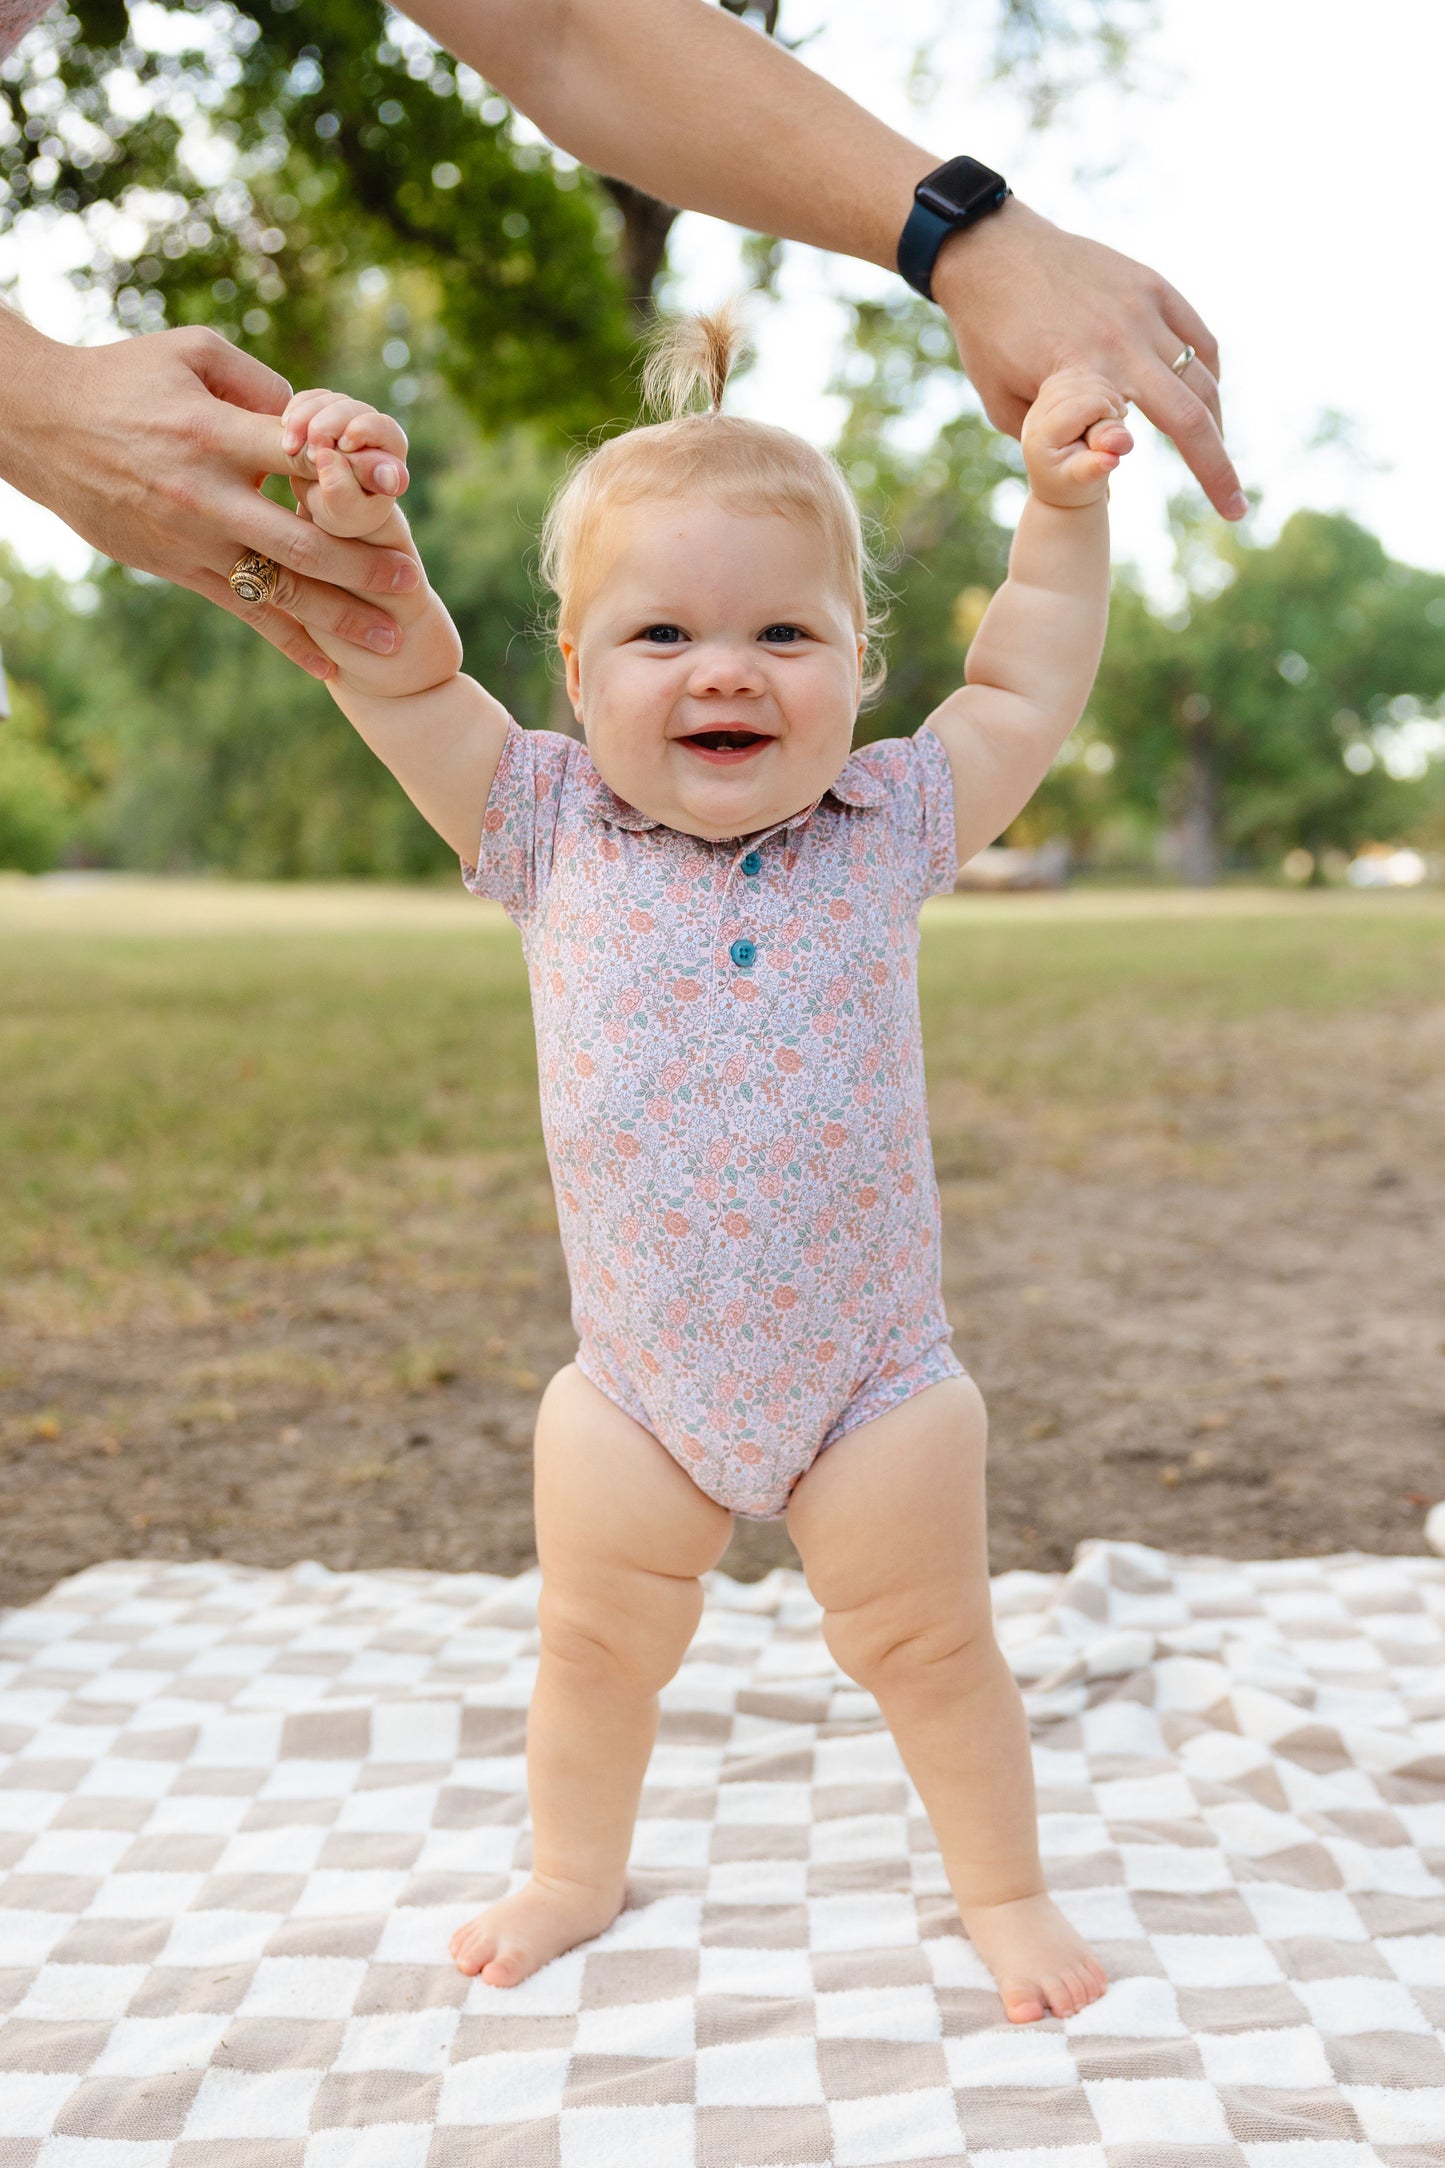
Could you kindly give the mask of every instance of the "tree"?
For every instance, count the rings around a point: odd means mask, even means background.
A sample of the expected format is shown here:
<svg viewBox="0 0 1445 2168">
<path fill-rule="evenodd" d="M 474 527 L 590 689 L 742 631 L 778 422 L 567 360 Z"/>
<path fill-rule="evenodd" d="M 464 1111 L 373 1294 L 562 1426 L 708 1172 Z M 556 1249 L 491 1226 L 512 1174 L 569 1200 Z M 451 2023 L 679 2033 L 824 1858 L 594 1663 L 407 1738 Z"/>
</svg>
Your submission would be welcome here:
<svg viewBox="0 0 1445 2168">
<path fill-rule="evenodd" d="M 0 226 L 71 216 L 83 222 L 90 256 L 83 272 L 129 329 L 205 321 L 302 381 L 337 381 L 407 412 L 413 443 L 409 514 L 464 633 L 469 661 L 527 721 L 565 721 L 550 685 L 524 560 L 565 442 L 633 410 L 632 341 L 662 272 L 676 211 L 526 139 L 504 102 L 409 23 L 364 0 L 69 1 L 0 66 Z M 10 658 L 28 693 L 49 796 L 31 755 L 15 755 L 32 809 L 26 863 L 65 847 L 111 863 L 156 867 L 204 864 L 258 873 L 412 873 L 444 862 L 445 853 L 336 719 L 324 693 L 195 600 L 110 568 L 96 577 L 94 616 L 65 612 L 69 644 L 22 639 Z M 957 680 L 972 615 L 1001 575 L 1006 541 L 988 507 L 1013 458 L 965 402 L 945 330 L 920 302 L 860 312 L 843 452 L 863 499 L 896 540 L 894 683 L 864 733 L 912 729 Z M 1117 62 L 1147 0 L 983 0 L 998 30 L 997 61 L 1045 116 L 1065 75 Z M 899 425 L 937 376 L 956 411 L 928 452 L 911 448 Z M 768 35 L 778 33 L 779 0 L 719 0 Z M 777 270 L 778 243 L 757 235 L 746 258 L 760 285 Z"/>
<path fill-rule="evenodd" d="M 889 677 L 881 697 L 859 726 L 860 739 L 911 733 L 961 681 L 964 657 L 988 596 L 1005 575 L 1009 537 L 992 512 L 999 487 L 1022 472 L 1017 450 L 968 405 L 947 328 L 925 303 L 910 296 L 888 304 L 860 303 L 835 389 L 849 401 L 836 451 L 881 549 Z M 917 440 L 916 409 L 925 398 L 955 409 L 921 445 Z"/>
<path fill-rule="evenodd" d="M 1318 859 L 1329 849 L 1353 850 L 1372 837 L 1396 835 L 1421 816 L 1433 787 L 1424 761 L 1410 753 L 1408 726 L 1445 701 L 1445 577 L 1392 562 L 1377 539 L 1345 515 L 1301 510 L 1290 518 L 1273 544 L 1253 545 L 1233 532 L 1182 530 L 1188 598 L 1182 614 L 1165 616 L 1128 580 L 1117 581 L 1109 640 L 1090 709 L 1091 728 L 1117 754 L 1117 800 L 1161 818 L 1174 831 L 1181 868 L 1191 882 L 1210 882 L 1227 856 L 1262 863 L 1301 847 Z"/>
<path fill-rule="evenodd" d="M 629 342 L 657 287 L 676 210 L 615 179 L 580 174 L 572 161 L 518 135 L 506 102 L 409 22 L 368 0 L 181 0 L 68 0 L 0 68 L 0 232 L 27 212 L 76 215 L 85 223 L 90 253 L 84 276 L 110 295 L 122 325 L 143 330 L 168 322 L 206 322 L 305 379 L 316 382 L 356 271 L 382 265 L 428 275 L 443 373 L 488 428 L 537 417 L 573 432 L 630 409 Z M 1119 76 L 1132 42 L 1152 19 L 1153 0 L 982 0 L 995 20 L 995 73 L 1014 81 L 1041 124 L 1078 83 L 1099 71 Z M 780 0 L 718 0 L 769 36 L 778 35 Z"/>
<path fill-rule="evenodd" d="M 111 294 L 121 324 L 143 330 L 168 322 L 207 322 L 301 380 L 322 381 L 359 273 L 381 267 L 408 274 L 444 377 L 489 427 L 538 418 L 561 432 L 585 430 L 627 404 L 633 321 L 613 257 L 618 220 L 589 176 L 514 135 L 509 108 L 411 26 L 362 0 L 282 0 L 253 8 L 196 4 L 128 13 L 116 0 L 75 0 L 0 69 L 10 123 L 0 143 L 0 174 L 8 187 L 0 227 L 37 204 L 82 218 L 92 252 L 84 276 Z M 411 360 L 397 325 L 393 377 Z"/>
</svg>

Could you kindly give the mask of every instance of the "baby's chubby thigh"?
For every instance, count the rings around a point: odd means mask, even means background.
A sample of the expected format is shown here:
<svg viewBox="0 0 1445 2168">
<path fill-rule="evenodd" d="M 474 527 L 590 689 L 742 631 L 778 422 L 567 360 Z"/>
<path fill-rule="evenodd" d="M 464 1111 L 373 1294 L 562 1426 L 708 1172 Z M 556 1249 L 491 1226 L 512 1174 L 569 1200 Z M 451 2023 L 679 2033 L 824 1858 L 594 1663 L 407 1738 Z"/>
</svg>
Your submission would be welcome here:
<svg viewBox="0 0 1445 2168">
<path fill-rule="evenodd" d="M 793 1489 L 786 1518 L 811 1590 L 824 1611 L 824 1635 L 835 1659 L 850 1676 L 883 1698 L 888 1687 L 917 1679 L 968 1649 L 992 1647 L 985 1494 L 987 1419 L 982 1396 L 970 1377 L 944 1379 L 843 1436 L 821 1454 Z"/>
<path fill-rule="evenodd" d="M 644 1693 L 656 1693 L 676 1668 L 701 1615 L 702 1597 L 698 1577 L 717 1563 L 731 1535 L 731 1515 L 702 1492 L 652 1434 L 595 1387 L 573 1363 L 556 1374 L 543 1397 L 537 1422 L 534 1495 L 537 1545 L 542 1574 L 541 1624 L 543 1644 L 574 1667 L 595 1666 Z"/>
</svg>

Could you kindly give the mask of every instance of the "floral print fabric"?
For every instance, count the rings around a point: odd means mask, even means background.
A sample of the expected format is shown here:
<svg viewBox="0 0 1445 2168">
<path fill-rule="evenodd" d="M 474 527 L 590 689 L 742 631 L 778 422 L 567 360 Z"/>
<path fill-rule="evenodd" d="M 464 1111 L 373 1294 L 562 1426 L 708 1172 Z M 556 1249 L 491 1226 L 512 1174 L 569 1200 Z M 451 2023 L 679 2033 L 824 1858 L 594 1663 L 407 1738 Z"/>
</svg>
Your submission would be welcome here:
<svg viewBox="0 0 1445 2168">
<path fill-rule="evenodd" d="M 916 970 L 920 905 L 956 880 L 952 785 L 945 750 L 930 731 L 860 749 L 816 806 L 748 842 L 711 843 L 668 829 L 615 797 L 577 741 L 511 725 L 487 806 L 477 868 L 462 868 L 468 888 L 502 903 L 522 931 L 536 1026 L 543 1117 L 584 1375 L 652 1432 L 706 1493 L 735 1513 L 773 1518 L 825 1443 L 961 1367 L 950 1351 L 940 1289 L 939 1212 L 928 1137 Z"/>
</svg>

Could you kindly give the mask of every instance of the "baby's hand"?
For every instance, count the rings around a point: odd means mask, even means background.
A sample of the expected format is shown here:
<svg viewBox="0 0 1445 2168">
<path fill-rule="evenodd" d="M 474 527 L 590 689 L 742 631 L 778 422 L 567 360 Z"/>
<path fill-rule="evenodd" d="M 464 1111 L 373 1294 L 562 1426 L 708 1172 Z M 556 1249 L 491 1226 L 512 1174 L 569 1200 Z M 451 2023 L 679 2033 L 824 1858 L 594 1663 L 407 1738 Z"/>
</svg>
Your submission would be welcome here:
<svg viewBox="0 0 1445 2168">
<path fill-rule="evenodd" d="M 302 513 L 330 534 L 349 537 L 369 536 L 385 524 L 408 480 L 405 464 L 408 441 L 398 422 L 362 402 L 322 388 L 295 394 L 282 414 L 282 445 L 289 462 L 293 490 Z"/>
<path fill-rule="evenodd" d="M 1063 508 L 1081 507 L 1107 497 L 1108 478 L 1135 441 L 1123 421 L 1128 405 L 1105 378 L 1091 372 L 1068 370 L 1051 375 L 1043 382 L 1023 425 L 1021 441 L 1032 494 L 1044 502 Z"/>
</svg>

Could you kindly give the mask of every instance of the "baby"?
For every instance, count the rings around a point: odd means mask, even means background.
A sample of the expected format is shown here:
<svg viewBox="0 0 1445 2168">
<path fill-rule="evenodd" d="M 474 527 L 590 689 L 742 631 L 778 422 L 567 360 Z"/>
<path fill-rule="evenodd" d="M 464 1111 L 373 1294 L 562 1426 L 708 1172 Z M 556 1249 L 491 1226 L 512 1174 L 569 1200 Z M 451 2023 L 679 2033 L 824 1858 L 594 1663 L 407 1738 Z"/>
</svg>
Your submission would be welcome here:
<svg viewBox="0 0 1445 2168">
<path fill-rule="evenodd" d="M 919 907 L 1025 806 L 1082 711 L 1097 666 L 1108 610 L 1108 476 L 1131 447 L 1121 398 L 1099 377 L 1061 373 L 1043 384 L 1022 432 L 1030 487 L 1009 565 L 968 654 L 964 683 L 913 736 L 850 750 L 854 722 L 871 680 L 866 555 L 856 508 L 836 465 L 794 434 L 720 411 L 738 334 L 727 316 L 676 326 L 649 368 L 649 393 L 672 418 L 607 440 L 576 466 L 554 500 L 543 543 L 569 697 L 587 743 L 519 726 L 465 674 L 456 629 L 426 584 L 390 605 L 403 635 L 398 653 L 376 658 L 314 632 L 339 667 L 329 686 L 340 707 L 463 861 L 468 888 L 502 903 L 520 927 L 532 984 L 547 1145 L 572 1285 L 579 1354 L 545 1390 L 535 1439 L 541 1654 L 527 1737 L 535 1867 L 528 1882 L 455 1932 L 458 1968 L 500 1988 L 515 1984 L 616 1917 L 663 1686 L 681 1663 L 735 1515 L 787 1518 L 837 1664 L 877 1698 L 929 1815 L 964 1925 L 1016 2023 L 1072 2014 L 1104 1992 L 1104 1971 L 1044 1890 L 1024 1707 L 992 1634 L 985 1529 L 985 1407 L 951 1348 L 940 1292 L 939 1209 L 928 1140 L 916 971 Z M 395 503 L 363 490 L 347 454 L 406 449 L 395 424 L 349 398 L 312 390 L 294 398 L 282 421 L 302 512 L 329 530 L 415 552 Z"/>
</svg>

